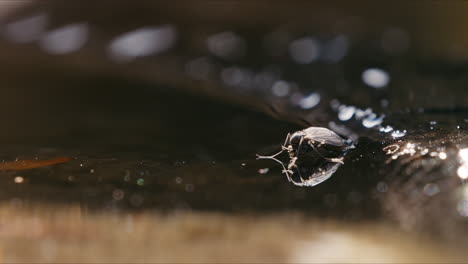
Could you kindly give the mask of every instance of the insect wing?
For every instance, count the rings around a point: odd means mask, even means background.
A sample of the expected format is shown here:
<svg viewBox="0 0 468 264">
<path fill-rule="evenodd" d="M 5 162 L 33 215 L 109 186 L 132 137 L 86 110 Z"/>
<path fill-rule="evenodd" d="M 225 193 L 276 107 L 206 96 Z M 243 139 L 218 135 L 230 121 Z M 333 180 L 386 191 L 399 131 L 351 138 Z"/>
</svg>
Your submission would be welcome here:
<svg viewBox="0 0 468 264">
<path fill-rule="evenodd" d="M 331 177 L 341 165 L 340 163 L 334 163 L 333 165 L 329 167 L 325 170 L 320 172 L 318 171 L 311 174 L 306 180 L 302 180 L 302 182 L 298 182 L 294 181 L 292 182 L 297 186 L 301 186 L 312 187 L 317 185 L 323 182 Z"/>
<path fill-rule="evenodd" d="M 310 127 L 304 130 L 304 131 L 308 137 L 316 141 L 335 146 L 343 146 L 344 142 L 341 137 L 332 131 L 326 128 L 320 127 Z"/>
</svg>

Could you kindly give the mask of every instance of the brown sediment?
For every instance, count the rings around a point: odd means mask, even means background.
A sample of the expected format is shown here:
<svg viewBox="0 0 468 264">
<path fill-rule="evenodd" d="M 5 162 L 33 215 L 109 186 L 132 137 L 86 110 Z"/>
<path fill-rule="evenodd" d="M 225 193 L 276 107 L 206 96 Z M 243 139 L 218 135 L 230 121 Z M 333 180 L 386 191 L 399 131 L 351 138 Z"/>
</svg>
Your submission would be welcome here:
<svg viewBox="0 0 468 264">
<path fill-rule="evenodd" d="M 24 170 L 43 167 L 64 163 L 69 161 L 72 159 L 69 157 L 57 157 L 59 158 L 55 158 L 46 160 L 22 160 L 7 162 L 0 163 L 0 170 Z"/>
</svg>

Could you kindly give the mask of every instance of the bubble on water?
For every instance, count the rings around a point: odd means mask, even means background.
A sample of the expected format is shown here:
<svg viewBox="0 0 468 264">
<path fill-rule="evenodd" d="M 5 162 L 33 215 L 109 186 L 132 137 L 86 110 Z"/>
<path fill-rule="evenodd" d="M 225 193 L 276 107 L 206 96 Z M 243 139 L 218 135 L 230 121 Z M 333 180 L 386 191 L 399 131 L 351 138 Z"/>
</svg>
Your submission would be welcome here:
<svg viewBox="0 0 468 264">
<path fill-rule="evenodd" d="M 356 108 L 353 106 L 347 106 L 343 105 L 339 107 L 339 109 L 338 116 L 339 120 L 343 121 L 347 121 L 351 119 L 355 113 L 356 112 Z"/>
<path fill-rule="evenodd" d="M 364 83 L 365 83 L 369 86 L 375 88 L 382 88 L 388 85 L 390 78 L 389 74 L 385 71 L 381 69 L 375 68 L 368 68 L 370 69 L 366 69 L 362 74 L 361 77 Z"/>
<path fill-rule="evenodd" d="M 221 58 L 231 60 L 238 59 L 242 58 L 245 54 L 246 50 L 246 44 L 244 40 L 240 36 L 235 33 L 231 31 L 226 31 L 224 32 L 218 33 L 207 38 L 206 43 L 209 51 L 214 55 Z"/>
<path fill-rule="evenodd" d="M 399 131 L 401 130 L 396 130 L 392 132 L 391 135 L 394 138 L 398 138 L 402 137 L 406 135 L 407 131 L 405 130 Z"/>
<path fill-rule="evenodd" d="M 425 185 L 423 189 L 424 194 L 428 196 L 433 196 L 439 193 L 440 192 L 440 188 L 439 188 L 438 184 L 433 183 L 429 183 Z"/>
<path fill-rule="evenodd" d="M 303 109 L 311 109 L 318 105 L 320 102 L 321 97 L 320 96 L 318 93 L 312 93 L 308 95 L 301 98 L 298 102 L 299 107 L 300 107 Z"/>
<path fill-rule="evenodd" d="M 292 42 L 289 47 L 289 52 L 291 57 L 296 63 L 303 64 L 309 64 L 318 59 L 320 52 L 320 47 L 318 42 L 314 39 L 310 37 L 306 37 L 304 38 L 298 39 Z"/>
<path fill-rule="evenodd" d="M 46 28 L 49 19 L 46 14 L 38 14 L 36 15 L 20 19 L 13 22 L 9 23 L 5 26 L 3 34 L 5 35 L 5 37 L 11 41 L 18 43 L 27 43 L 32 42 L 38 39 L 42 35 Z"/>
<path fill-rule="evenodd" d="M 83 23 L 84 24 L 71 24 L 54 30 L 49 32 L 42 36 L 39 42 L 40 47 L 48 53 L 53 54 L 59 55 L 74 52 L 78 50 L 85 44 L 88 39 L 88 25 Z"/>
<path fill-rule="evenodd" d="M 259 169 L 258 172 L 260 174 L 265 174 L 269 172 L 269 168 L 261 168 L 263 169 Z"/>
<path fill-rule="evenodd" d="M 112 59 L 121 62 L 126 62 L 139 57 L 157 54 L 164 52 L 173 47 L 175 43 L 177 35 L 177 31 L 175 27 L 171 25 L 163 25 L 158 27 L 147 27 L 125 33 L 112 40 L 108 50 Z"/>
</svg>

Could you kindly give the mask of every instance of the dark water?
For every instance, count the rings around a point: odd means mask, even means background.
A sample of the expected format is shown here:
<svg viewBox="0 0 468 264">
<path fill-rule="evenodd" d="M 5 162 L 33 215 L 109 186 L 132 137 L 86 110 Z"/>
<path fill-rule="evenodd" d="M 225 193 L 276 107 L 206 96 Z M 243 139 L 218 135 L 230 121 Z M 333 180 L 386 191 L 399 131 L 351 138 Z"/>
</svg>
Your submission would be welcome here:
<svg viewBox="0 0 468 264">
<path fill-rule="evenodd" d="M 38 201 L 50 203 L 78 203 L 93 209 L 139 210 L 148 209 L 170 211 L 175 209 L 232 212 L 276 212 L 298 210 L 307 214 L 347 220 L 377 219 L 395 222 L 405 228 L 435 232 L 451 239 L 466 234 L 468 210 L 468 192 L 460 175 L 468 145 L 468 120 L 465 65 L 450 58 L 442 61 L 419 55 L 414 49 L 395 54 L 402 37 L 396 37 L 397 44 L 390 46 L 390 53 L 381 47 L 374 33 L 362 34 L 332 31 L 326 23 L 319 31 L 307 26 L 315 22 L 300 21 L 285 29 L 289 34 L 285 44 L 280 40 L 272 40 L 273 49 L 285 49 L 295 40 L 310 35 L 325 51 L 316 62 L 306 65 L 291 60 L 286 54 L 271 55 L 263 45 L 265 35 L 285 23 L 285 18 L 275 20 L 265 11 L 255 18 L 243 22 L 236 16 L 220 18 L 207 11 L 206 21 L 194 8 L 168 7 L 168 15 L 152 21 L 150 13 L 142 11 L 138 20 L 122 7 L 116 7 L 115 24 L 106 21 L 107 15 L 97 11 L 100 4 L 82 4 L 84 11 L 72 13 L 59 2 L 48 1 L 24 10 L 6 21 L 40 11 L 50 12 L 54 26 L 80 22 L 90 23 L 90 44 L 75 53 L 57 56 L 49 54 L 35 44 L 16 44 L 7 39 L 2 41 L 1 111 L 2 122 L 0 159 L 7 161 L 18 159 L 43 159 L 66 156 L 74 159 L 64 164 L 23 171 L 0 172 L 0 198 L 4 201 Z M 255 153 L 267 154 L 276 151 L 287 133 L 302 129 L 309 125 L 328 127 L 353 140 L 356 148 L 345 157 L 344 163 L 330 179 L 313 188 L 297 187 L 287 181 L 278 165 L 270 161 L 255 161 Z M 178 28 L 179 42 L 172 50 L 159 56 L 143 56 L 130 62 L 112 61 L 104 48 L 112 38 L 135 28 L 171 23 Z M 243 59 L 218 58 L 201 46 L 208 35 L 227 29 L 242 34 L 249 52 Z M 260 84 L 243 83 L 249 74 L 254 75 L 267 71 L 280 75 L 277 79 L 296 86 L 301 100 L 314 93 L 321 98 L 311 107 L 299 107 L 291 102 L 292 95 L 276 96 Z M 382 90 L 363 80 L 362 73 L 368 69 L 380 69 L 392 79 Z M 192 76 L 186 63 L 205 57 L 215 66 L 214 75 Z M 343 58 L 329 57 L 335 54 L 343 35 L 348 46 Z M 143 2 L 129 5 L 131 12 L 146 8 Z M 299 4 L 285 12 L 304 12 Z M 348 107 L 354 107 L 350 118 L 342 117 Z M 361 28 L 374 27 L 372 19 Z M 204 64 L 195 64 L 194 68 L 203 70 Z M 278 7 L 271 9 L 270 15 L 278 13 Z M 226 79 L 218 76 L 226 68 Z M 16 177 L 22 177 L 23 183 L 15 183 Z M 239 76 L 240 82 L 228 83 Z M 356 109 L 361 109 L 362 116 L 358 117 Z M 224 21 L 221 25 L 212 21 Z"/>
</svg>

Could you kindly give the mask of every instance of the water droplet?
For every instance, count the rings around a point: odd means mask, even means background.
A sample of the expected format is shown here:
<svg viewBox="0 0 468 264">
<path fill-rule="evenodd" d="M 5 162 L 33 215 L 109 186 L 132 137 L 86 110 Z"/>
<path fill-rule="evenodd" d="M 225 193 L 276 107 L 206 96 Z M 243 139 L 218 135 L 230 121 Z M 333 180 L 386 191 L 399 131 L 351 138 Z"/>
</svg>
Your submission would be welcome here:
<svg viewBox="0 0 468 264">
<path fill-rule="evenodd" d="M 390 78 L 389 74 L 385 71 L 381 69 L 375 68 L 371 68 L 364 71 L 361 76 L 364 83 L 365 83 L 369 86 L 375 88 L 382 88 L 388 85 Z"/>
<path fill-rule="evenodd" d="M 59 55 L 74 52 L 80 49 L 86 42 L 88 38 L 88 24 L 72 24 L 54 30 L 47 33 L 40 38 L 39 44 L 43 50 L 51 54 Z"/>
<path fill-rule="evenodd" d="M 165 25 L 158 27 L 148 27 L 129 32 L 119 36 L 112 40 L 109 47 L 109 51 L 112 58 L 113 59 L 120 62 L 126 62 L 139 57 L 152 55 L 164 52 L 171 48 L 174 44 L 177 36 L 177 32 L 174 26 L 170 25 Z"/>
</svg>

